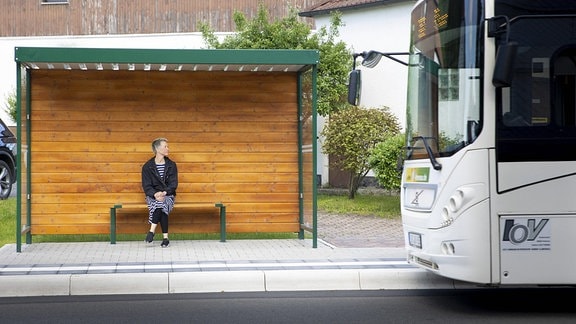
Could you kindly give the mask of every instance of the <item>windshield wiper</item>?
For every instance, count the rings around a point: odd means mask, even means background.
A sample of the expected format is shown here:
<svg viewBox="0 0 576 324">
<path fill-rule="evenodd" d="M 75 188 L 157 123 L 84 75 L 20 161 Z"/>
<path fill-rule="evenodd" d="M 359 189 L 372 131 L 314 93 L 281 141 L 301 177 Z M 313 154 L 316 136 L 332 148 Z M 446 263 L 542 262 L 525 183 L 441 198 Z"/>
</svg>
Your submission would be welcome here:
<svg viewBox="0 0 576 324">
<path fill-rule="evenodd" d="M 437 161 L 428 142 L 428 139 L 432 139 L 434 138 L 429 138 L 422 136 L 417 136 L 412 138 L 416 141 L 420 140 L 424 143 L 424 147 L 426 151 L 430 161 L 432 165 L 435 170 L 440 170 L 442 169 L 442 165 Z M 411 147 L 410 149 L 415 149 L 415 147 Z"/>
</svg>

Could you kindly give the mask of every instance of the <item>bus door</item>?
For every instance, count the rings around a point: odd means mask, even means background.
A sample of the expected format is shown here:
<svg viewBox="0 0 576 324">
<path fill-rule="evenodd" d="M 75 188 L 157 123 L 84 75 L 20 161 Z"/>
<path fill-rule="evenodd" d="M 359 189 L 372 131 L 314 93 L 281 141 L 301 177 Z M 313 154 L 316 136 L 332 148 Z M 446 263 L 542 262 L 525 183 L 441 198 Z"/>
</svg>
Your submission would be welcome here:
<svg viewBox="0 0 576 324">
<path fill-rule="evenodd" d="M 576 282 L 576 40 L 573 36 L 576 16 L 523 15 L 511 19 L 508 26 L 510 41 L 518 43 L 518 48 L 513 69 L 513 79 L 509 87 L 497 89 L 496 170 L 496 192 L 493 196 L 492 209 L 499 227 L 500 276 L 502 284 L 529 283 L 556 284 Z"/>
</svg>

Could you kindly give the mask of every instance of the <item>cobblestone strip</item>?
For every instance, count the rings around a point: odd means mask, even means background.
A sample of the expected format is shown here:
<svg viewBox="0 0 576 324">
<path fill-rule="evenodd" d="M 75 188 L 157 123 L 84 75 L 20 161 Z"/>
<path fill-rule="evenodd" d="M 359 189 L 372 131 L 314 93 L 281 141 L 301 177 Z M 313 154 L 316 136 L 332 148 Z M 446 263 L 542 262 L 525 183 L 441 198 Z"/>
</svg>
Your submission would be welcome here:
<svg viewBox="0 0 576 324">
<path fill-rule="evenodd" d="M 378 247 L 404 247 L 404 239 L 402 229 L 401 219 L 385 219 L 373 216 L 332 214 L 328 213 L 318 212 L 318 232 L 319 238 L 339 248 Z"/>
</svg>

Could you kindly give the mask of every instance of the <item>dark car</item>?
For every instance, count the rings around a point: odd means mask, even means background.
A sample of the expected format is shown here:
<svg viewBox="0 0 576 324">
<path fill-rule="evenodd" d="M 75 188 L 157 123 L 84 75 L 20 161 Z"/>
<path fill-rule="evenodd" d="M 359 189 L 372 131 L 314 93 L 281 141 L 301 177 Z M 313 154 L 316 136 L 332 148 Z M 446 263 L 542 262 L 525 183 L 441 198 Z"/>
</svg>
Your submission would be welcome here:
<svg viewBox="0 0 576 324">
<path fill-rule="evenodd" d="M 12 187 L 16 180 L 16 156 L 17 148 L 15 135 L 10 130 L 0 118 L 0 199 L 4 200 L 8 198 L 12 190 Z"/>
</svg>

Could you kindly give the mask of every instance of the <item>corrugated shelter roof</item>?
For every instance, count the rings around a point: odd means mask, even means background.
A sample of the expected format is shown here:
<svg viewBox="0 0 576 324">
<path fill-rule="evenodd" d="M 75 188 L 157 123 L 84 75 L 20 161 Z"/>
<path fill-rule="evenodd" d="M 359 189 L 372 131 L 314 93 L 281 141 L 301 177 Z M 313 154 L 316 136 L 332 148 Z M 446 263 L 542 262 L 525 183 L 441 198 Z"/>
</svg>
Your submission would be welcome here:
<svg viewBox="0 0 576 324">
<path fill-rule="evenodd" d="M 394 3 L 405 2 L 409 1 L 414 2 L 414 0 L 332 0 L 330 1 L 326 1 L 317 5 L 315 5 L 305 9 L 299 13 L 300 16 L 311 17 L 320 15 L 324 15 L 328 14 L 333 11 L 338 10 L 342 11 L 347 10 L 360 9 L 369 7 L 385 5 Z"/>
<path fill-rule="evenodd" d="M 205 49 L 193 50 L 167 49 L 117 49 L 89 48 L 54 48 L 16 47 L 15 52 L 15 61 L 29 69 L 70 70 L 128 70 L 135 71 L 139 70 L 150 71 L 227 71 L 296 72 L 307 68 L 318 63 L 319 57 L 318 51 L 312 50 L 209 50 Z"/>
</svg>

